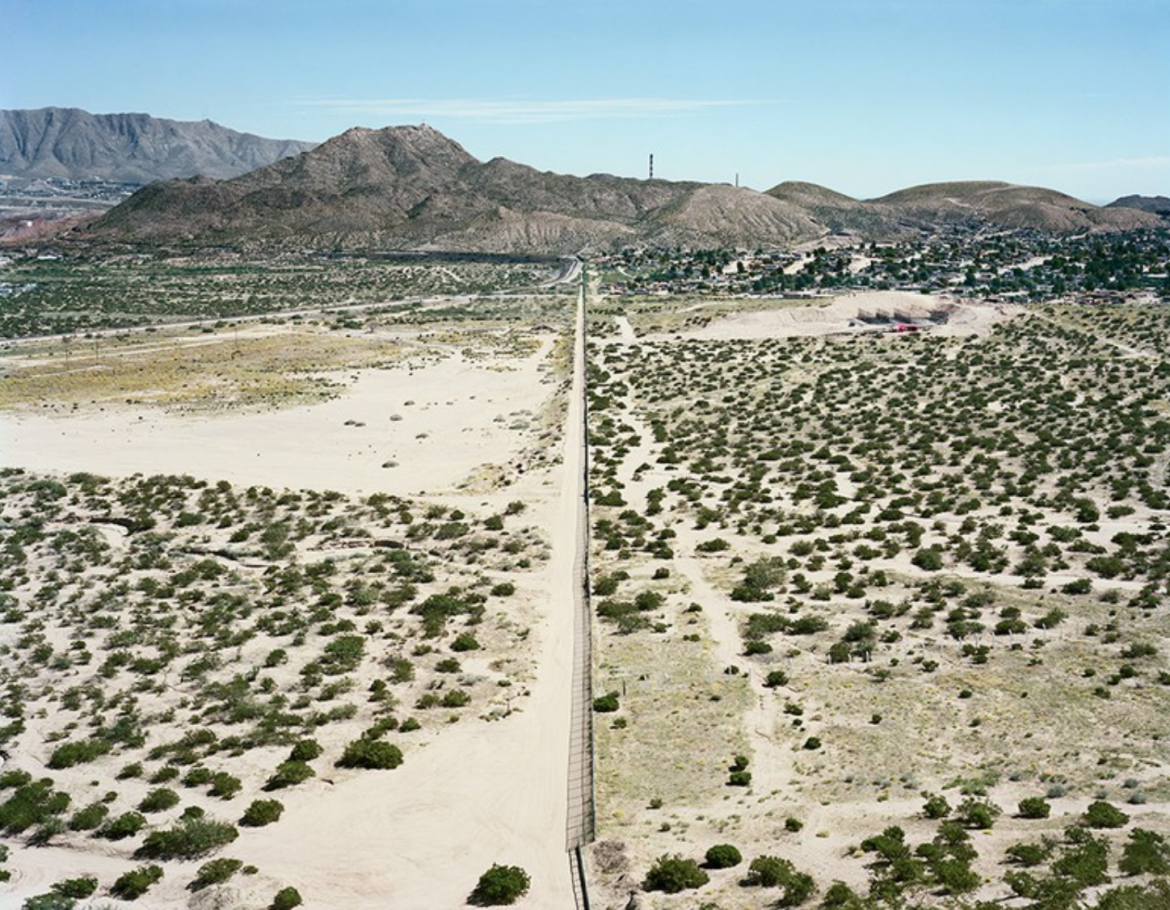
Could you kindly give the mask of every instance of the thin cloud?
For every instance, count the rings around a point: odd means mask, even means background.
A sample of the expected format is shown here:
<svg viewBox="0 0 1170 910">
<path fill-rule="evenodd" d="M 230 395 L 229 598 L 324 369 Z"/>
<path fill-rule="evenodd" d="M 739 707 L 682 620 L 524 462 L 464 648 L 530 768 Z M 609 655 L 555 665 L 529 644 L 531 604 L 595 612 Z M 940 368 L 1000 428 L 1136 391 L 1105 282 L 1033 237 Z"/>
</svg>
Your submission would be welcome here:
<svg viewBox="0 0 1170 910">
<path fill-rule="evenodd" d="M 614 98 L 550 101 L 467 99 L 337 99 L 301 101 L 302 106 L 348 114 L 362 114 L 386 118 L 449 118 L 501 124 L 525 124 L 580 120 L 623 119 L 678 116 L 723 108 L 766 105 L 778 103 L 774 101 L 735 99 L 709 100 L 654 98 Z"/>
</svg>

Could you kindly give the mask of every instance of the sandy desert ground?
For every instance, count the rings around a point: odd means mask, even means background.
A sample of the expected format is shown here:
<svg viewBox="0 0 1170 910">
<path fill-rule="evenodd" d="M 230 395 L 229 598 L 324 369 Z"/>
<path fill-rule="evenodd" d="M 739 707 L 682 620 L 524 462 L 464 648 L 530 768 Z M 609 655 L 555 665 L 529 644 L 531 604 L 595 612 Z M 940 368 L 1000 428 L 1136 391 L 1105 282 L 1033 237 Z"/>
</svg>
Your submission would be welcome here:
<svg viewBox="0 0 1170 910">
<path fill-rule="evenodd" d="M 521 865 L 531 875 L 530 906 L 559 907 L 573 903 L 565 838 L 572 636 L 572 566 L 577 554 L 574 503 L 580 498 L 580 431 L 563 438 L 561 423 L 570 386 L 568 351 L 547 328 L 512 352 L 456 332 L 433 340 L 410 340 L 411 356 L 374 367 L 336 365 L 328 374 L 328 397 L 276 408 L 216 406 L 216 402 L 135 401 L 87 399 L 94 386 L 10 408 L 0 415 L 4 465 L 63 478 L 80 471 L 110 477 L 185 475 L 200 482 L 226 481 L 236 489 L 331 490 L 343 496 L 399 496 L 423 508 L 457 508 L 482 517 L 503 514 L 517 502 L 548 556 L 515 577 L 518 593 L 500 621 L 528 627 L 519 648 L 495 655 L 516 667 L 521 690 L 501 690 L 491 714 L 427 730 L 395 771 L 337 772 L 279 794 L 287 809 L 278 825 L 242 831 L 228 852 L 261 872 L 191 896 L 183 888 L 198 864 L 181 864 L 137 903 L 142 907 L 265 906 L 278 884 L 293 884 L 311 907 L 461 907 L 481 873 L 494 863 Z M 70 836 L 38 849 L 15 847 L 9 859 L 8 899 L 16 901 L 44 891 L 55 881 L 83 874 L 95 874 L 104 886 L 133 865 L 127 851 Z M 42 772 L 48 748 L 23 739 L 33 753 L 15 753 L 5 768 Z M 325 727 L 318 738 L 328 756 L 344 746 L 345 730 Z M 80 776 L 112 779 L 122 762 L 113 760 L 87 765 Z M 17 366 L 32 373 L 60 371 L 60 358 L 48 367 L 34 356 L 23 356 Z M 357 693 L 367 688 L 378 669 L 364 666 L 355 679 Z M 347 556 L 322 542 L 311 555 Z M 102 530 L 117 544 L 122 528 L 107 525 Z M 242 332 L 245 353 L 251 331 L 266 337 L 268 328 Z M 150 360 L 140 345 L 126 356 Z M 116 361 L 118 351 L 106 349 L 105 362 Z M 402 337 L 390 336 L 386 347 L 400 346 Z"/>
<path fill-rule="evenodd" d="M 1098 798 L 1125 808 L 1126 826 L 1108 833 L 1115 862 L 1134 827 L 1168 834 L 1166 615 L 1146 602 L 1162 579 L 1164 434 L 1132 445 L 1131 406 L 1166 413 L 1166 397 L 1139 398 L 1160 376 L 1146 339 L 1119 321 L 1113 336 L 1094 340 L 1077 313 L 961 304 L 920 337 L 866 333 L 855 324 L 866 313 L 927 317 L 939 301 L 918 294 L 866 293 L 812 305 L 705 303 L 614 315 L 589 354 L 596 695 L 614 692 L 621 708 L 596 714 L 598 842 L 588 854 L 595 906 L 759 908 L 778 905 L 786 891 L 740 885 L 751 859 L 773 854 L 814 880 L 816 907 L 836 880 L 863 894 L 877 876 L 865 840 L 896 824 L 913 846 L 940 837 L 939 820 L 923 817 L 927 794 L 944 795 L 952 822 L 968 800 L 1003 810 L 992 828 L 960 825 L 978 853 L 971 895 L 1003 900 L 1006 850 L 1047 837 L 1061 856 L 1063 832 Z M 138 907 L 264 907 L 279 886 L 295 885 L 310 907 L 461 907 L 480 873 L 494 862 L 522 865 L 533 878 L 526 908 L 572 905 L 565 837 L 579 438 L 567 413 L 582 387 L 563 333 L 528 326 L 452 327 L 349 333 L 267 326 L 69 354 L 30 349 L 8 359 L 0 422 L 4 466 L 24 469 L 2 518 L 13 526 L 49 493 L 40 473 L 75 486 L 64 498 L 110 561 L 136 555 L 149 533 L 111 521 L 77 471 L 113 477 L 109 502 L 128 501 L 159 475 L 189 475 L 185 504 L 170 506 L 162 525 L 180 568 L 214 558 L 228 566 L 229 588 L 267 597 L 266 580 L 330 561 L 341 567 L 328 592 L 339 612 L 306 638 L 246 641 L 190 695 L 196 703 L 249 667 L 261 667 L 304 706 L 354 704 L 356 713 L 316 732 L 328 762 L 385 714 L 364 695 L 407 655 L 419 676 L 396 684 L 395 722 L 423 717 L 420 732 L 378 731 L 405 750 L 403 766 L 382 772 L 331 768 L 277 794 L 286 807 L 278 824 L 241 831 L 224 853 L 260 870 L 191 894 L 186 887 L 202 861 L 175 861 Z M 68 658 L 79 638 L 70 609 L 119 579 L 86 571 L 73 555 L 40 552 L 14 591 L 21 605 L 48 602 L 61 624 L 41 629 L 24 611 L 1 627 L 5 643 L 26 642 L 10 684 L 26 677 L 53 692 L 28 711 L 27 751 L 5 765 L 40 775 L 56 744 L 78 738 L 85 715 L 62 712 L 61 666 L 76 683 L 94 673 Z M 433 567 L 416 600 L 454 586 L 486 597 L 478 651 L 454 654 L 449 634 L 431 642 L 405 614 L 348 602 L 391 541 Z M 21 900 L 68 876 L 95 874 L 104 886 L 135 863 L 130 846 L 68 830 L 38 848 L 13 839 L 11 893 Z M 180 732 L 161 722 L 145 743 L 53 775 L 79 808 L 110 787 L 119 811 L 144 796 L 169 763 L 113 785 L 125 763 Z M 367 654 L 346 690 L 296 680 L 341 620 L 367 630 Z M 648 871 L 662 855 L 696 860 L 721 842 L 742 849 L 743 864 L 709 872 L 710 883 L 675 896 L 643 889 Z M 268 742 L 239 756 L 208 752 L 199 761 L 231 768 L 250 799 L 288 747 Z M 439 663 L 456 657 L 473 705 L 467 711 L 410 710 L 447 684 Z M 102 691 L 181 710 L 178 699 L 115 666 Z M 290 556 L 266 557 L 249 526 L 304 524 Z M 236 523 L 184 522 L 204 496 L 220 512 L 239 499 Z M 1048 820 L 1016 818 L 1018 800 L 1041 795 L 1054 809 Z M 1079 466 L 1108 464 L 1100 449 L 1110 432 L 1121 455 L 1098 484 Z M 947 905 L 932 867 L 913 896 L 925 906 Z M 1118 570 L 1080 590 L 1092 557 L 1119 558 Z M 1075 453 L 1049 441 L 1055 414 L 1075 430 Z M 154 571 L 131 567 L 128 580 L 153 591 L 169 579 Z M 185 789 L 182 804 L 224 815 L 221 802 Z M 50 522 L 52 541 L 78 547 L 63 516 Z M 105 657 L 120 631 L 99 629 L 91 646 Z M 288 666 L 266 667 L 265 652 L 287 641 Z M 1024 379 L 1004 379 L 1000 364 L 1020 365 Z M 1039 445 L 1050 469 L 1029 473 Z M 940 426 L 928 446 L 920 441 L 929 420 Z M 224 582 L 194 583 L 210 599 Z M 180 805 L 149 821 L 175 823 Z M 273 353 L 281 336 L 299 353 Z M 47 666 L 26 656 L 48 646 Z M 194 350 L 213 370 L 193 370 Z M 487 596 L 506 582 L 515 595 Z"/>
</svg>

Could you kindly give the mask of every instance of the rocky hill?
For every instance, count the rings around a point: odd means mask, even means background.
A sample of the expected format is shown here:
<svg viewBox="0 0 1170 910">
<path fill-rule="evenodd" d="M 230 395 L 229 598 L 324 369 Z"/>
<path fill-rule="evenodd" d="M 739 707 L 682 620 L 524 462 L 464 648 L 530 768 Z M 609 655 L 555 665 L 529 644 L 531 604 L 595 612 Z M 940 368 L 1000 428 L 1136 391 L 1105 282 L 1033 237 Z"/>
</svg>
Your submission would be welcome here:
<svg viewBox="0 0 1170 910">
<path fill-rule="evenodd" d="M 426 125 L 351 130 L 307 152 L 222 182 L 203 178 L 159 183 L 145 188 L 92 224 L 86 233 L 95 239 L 136 242 L 257 243 L 560 254 L 630 245 L 783 246 L 835 233 L 851 233 L 866 239 L 884 239 L 932 231 L 943 225 L 1071 231 L 1126 228 L 1159 223 L 1155 216 L 1127 209 L 1102 209 L 1049 190 L 994 183 L 938 184 L 910 189 L 877 200 L 860 201 L 811 184 L 784 183 L 765 194 L 720 184 L 642 180 L 598 174 L 583 178 L 544 172 L 501 158 L 481 162 L 452 140 Z"/>
<path fill-rule="evenodd" d="M 872 200 L 860 201 L 811 184 L 783 183 L 768 191 L 769 195 L 801 206 L 836 232 L 855 233 L 869 240 L 932 231 L 944 227 L 1001 229 L 1029 229 L 1057 233 L 1072 233 L 1100 229 L 1128 229 L 1154 225 L 1158 222 L 1132 209 L 1098 207 L 1053 190 L 988 181 L 930 183 L 906 189 Z"/>
<path fill-rule="evenodd" d="M 375 130 L 353 129 L 296 158 L 281 161 L 228 181 L 193 180 L 164 182 L 144 189 L 94 223 L 89 234 L 103 239 L 229 241 L 243 240 L 500 252 L 567 253 L 634 243 L 718 245 L 722 243 L 781 244 L 816 237 L 825 230 L 802 211 L 782 201 L 748 190 L 702 184 L 647 181 L 598 174 L 583 178 L 543 172 L 499 157 L 483 164 L 450 139 L 426 125 Z"/>
<path fill-rule="evenodd" d="M 215 178 L 229 178 L 313 148 L 314 143 L 269 139 L 234 131 L 209 121 L 186 122 L 155 118 L 142 113 L 93 114 L 77 109 L 0 110 L 0 175 L 32 179 L 41 178 L 85 179 L 144 184 L 158 180 L 203 175 Z"/>
<path fill-rule="evenodd" d="M 1157 215 L 1165 219 L 1170 219 L 1170 197 L 1162 196 L 1152 196 L 1130 195 L 1116 200 L 1108 204 L 1105 208 L 1120 208 L 1138 210 Z"/>
</svg>

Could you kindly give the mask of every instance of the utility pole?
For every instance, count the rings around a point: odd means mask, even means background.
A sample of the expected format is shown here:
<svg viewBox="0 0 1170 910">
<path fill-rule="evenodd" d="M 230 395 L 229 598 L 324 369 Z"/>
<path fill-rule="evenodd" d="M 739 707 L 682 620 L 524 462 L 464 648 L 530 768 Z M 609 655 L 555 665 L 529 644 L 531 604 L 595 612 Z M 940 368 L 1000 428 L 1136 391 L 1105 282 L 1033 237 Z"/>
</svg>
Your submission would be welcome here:
<svg viewBox="0 0 1170 910">
<path fill-rule="evenodd" d="M 649 158 L 649 180 L 653 180 L 653 176 L 654 157 L 653 153 L 650 153 Z"/>
</svg>

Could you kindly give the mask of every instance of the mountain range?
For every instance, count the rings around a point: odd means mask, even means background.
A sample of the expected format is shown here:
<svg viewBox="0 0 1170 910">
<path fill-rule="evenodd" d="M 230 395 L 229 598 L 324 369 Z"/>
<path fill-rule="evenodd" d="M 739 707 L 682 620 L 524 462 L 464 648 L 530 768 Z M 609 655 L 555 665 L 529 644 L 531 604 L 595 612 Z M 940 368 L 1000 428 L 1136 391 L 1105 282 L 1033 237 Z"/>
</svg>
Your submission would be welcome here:
<svg viewBox="0 0 1170 910">
<path fill-rule="evenodd" d="M 276 245 L 563 254 L 628 246 L 753 247 L 784 246 L 833 234 L 847 234 L 863 240 L 899 239 L 948 230 L 1037 230 L 1062 233 L 1154 227 L 1164 223 L 1157 214 L 1129 205 L 1098 207 L 1052 190 L 993 182 L 942 183 L 915 187 L 872 200 L 859 200 L 810 183 L 782 183 L 763 193 L 722 184 L 633 179 L 601 174 L 579 177 L 542 171 L 499 157 L 483 162 L 437 130 L 424 125 L 351 130 L 297 154 L 294 142 L 264 147 L 278 159 L 228 179 L 215 179 L 214 172 L 148 185 L 81 231 L 80 237 L 119 242 Z M 178 153 L 180 131 L 171 142 L 136 140 L 143 160 L 151 154 L 194 162 L 195 152 Z M 202 128 L 204 138 L 224 129 L 211 124 L 186 124 Z M 158 135 L 159 124 L 184 125 L 151 120 L 149 134 Z M 66 120 L 83 112 L 58 112 Z"/>
<path fill-rule="evenodd" d="M 144 184 L 159 180 L 204 175 L 216 178 L 229 178 L 313 148 L 315 143 L 265 138 L 232 130 L 210 121 L 187 122 L 156 118 L 141 113 L 92 114 L 77 108 L 52 108 L 0 111 L 0 176 L 23 178 L 99 179 L 114 182 Z"/>
</svg>

